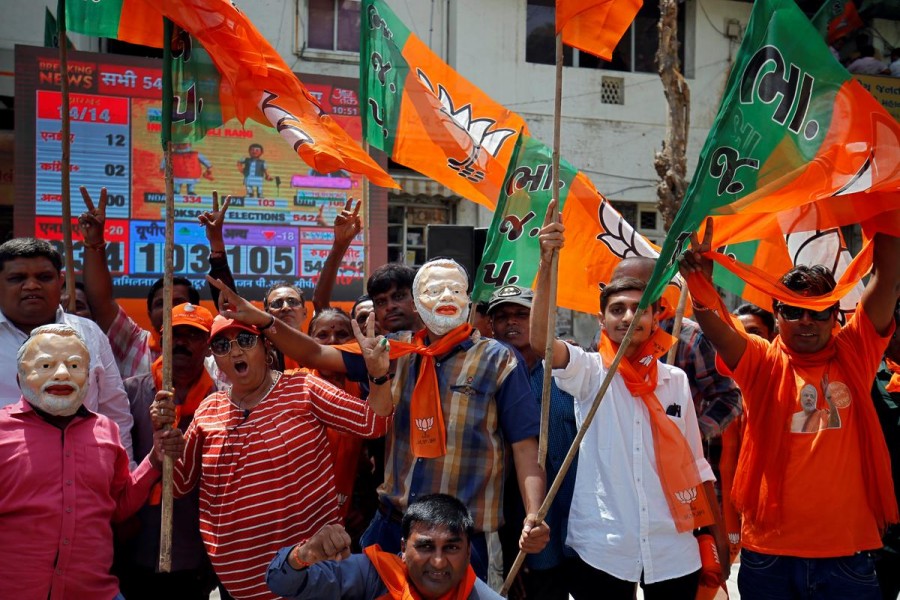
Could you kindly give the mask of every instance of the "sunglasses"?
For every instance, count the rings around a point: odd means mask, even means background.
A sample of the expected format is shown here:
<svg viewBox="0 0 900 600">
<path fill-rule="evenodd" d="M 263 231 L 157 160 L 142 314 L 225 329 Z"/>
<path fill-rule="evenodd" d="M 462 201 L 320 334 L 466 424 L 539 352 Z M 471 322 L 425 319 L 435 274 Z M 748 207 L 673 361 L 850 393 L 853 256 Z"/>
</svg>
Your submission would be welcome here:
<svg viewBox="0 0 900 600">
<path fill-rule="evenodd" d="M 833 313 L 834 309 L 833 307 L 823 310 L 816 311 L 801 307 L 793 306 L 784 304 L 780 304 L 778 310 L 785 320 L 790 321 L 795 321 L 801 319 L 804 313 L 808 313 L 812 320 L 823 322 L 829 320 Z"/>
<path fill-rule="evenodd" d="M 227 355 L 231 350 L 232 345 L 235 341 L 241 349 L 248 350 L 254 348 L 257 344 L 259 340 L 259 336 L 249 332 L 239 332 L 233 341 L 223 337 L 217 337 L 210 342 L 210 349 L 214 355 L 219 356 Z"/>
<path fill-rule="evenodd" d="M 269 309 L 278 310 L 282 308 L 282 307 L 286 305 L 290 308 L 295 308 L 303 305 L 303 300 L 298 298 L 292 297 L 288 297 L 286 298 L 278 298 L 270 302 L 268 305 Z"/>
</svg>

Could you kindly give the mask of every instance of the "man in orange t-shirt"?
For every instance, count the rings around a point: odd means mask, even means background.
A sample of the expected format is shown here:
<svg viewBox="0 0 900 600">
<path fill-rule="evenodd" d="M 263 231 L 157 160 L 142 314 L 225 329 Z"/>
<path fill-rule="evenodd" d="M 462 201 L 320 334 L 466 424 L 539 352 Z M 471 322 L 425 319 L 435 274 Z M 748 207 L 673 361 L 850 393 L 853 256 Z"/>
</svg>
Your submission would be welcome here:
<svg viewBox="0 0 900 600">
<path fill-rule="evenodd" d="M 710 307 L 694 304 L 695 317 L 719 354 L 719 369 L 732 375 L 743 392 L 746 424 L 732 497 L 743 518 L 741 568 L 737 584 L 744 600 L 778 598 L 880 598 L 871 551 L 881 547 L 880 530 L 897 519 L 897 504 L 893 493 L 889 458 L 868 391 L 894 327 L 893 309 L 900 292 L 900 239 L 879 234 L 875 238 L 873 274 L 854 315 L 842 329 L 837 324 L 837 304 L 823 310 L 812 310 L 775 301 L 773 305 L 780 333 L 772 343 L 740 332 L 721 319 Z M 780 282 L 800 296 L 827 296 L 836 285 L 832 274 L 823 266 L 797 266 L 785 274 Z M 684 255 L 681 264 L 682 275 L 700 274 L 711 280 L 711 261 L 701 255 L 710 250 L 711 226 L 703 242 Z M 823 414 L 815 427 L 795 427 L 794 414 L 816 414 Z"/>
</svg>

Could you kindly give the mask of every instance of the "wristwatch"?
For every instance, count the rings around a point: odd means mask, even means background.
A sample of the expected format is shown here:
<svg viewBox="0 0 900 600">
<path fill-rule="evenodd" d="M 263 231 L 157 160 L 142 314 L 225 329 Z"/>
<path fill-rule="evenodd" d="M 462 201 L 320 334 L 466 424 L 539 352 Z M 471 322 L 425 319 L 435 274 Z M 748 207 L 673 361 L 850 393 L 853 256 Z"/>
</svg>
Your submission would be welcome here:
<svg viewBox="0 0 900 600">
<path fill-rule="evenodd" d="M 376 385 L 381 385 L 394 378 L 394 373 L 388 372 L 383 375 L 378 377 L 374 377 L 370 374 L 368 374 L 368 378 L 370 382 Z"/>
</svg>

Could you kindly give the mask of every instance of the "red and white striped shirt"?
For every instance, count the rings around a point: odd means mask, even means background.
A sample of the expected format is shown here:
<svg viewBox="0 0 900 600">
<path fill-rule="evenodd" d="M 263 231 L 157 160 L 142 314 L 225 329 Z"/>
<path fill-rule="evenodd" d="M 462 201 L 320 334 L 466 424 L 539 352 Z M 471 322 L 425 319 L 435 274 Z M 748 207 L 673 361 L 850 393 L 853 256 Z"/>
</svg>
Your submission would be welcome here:
<svg viewBox="0 0 900 600">
<path fill-rule="evenodd" d="M 298 372 L 284 375 L 269 394 L 249 414 L 233 405 L 224 391 L 212 394 L 201 403 L 185 436 L 185 454 L 175 467 L 175 494 L 182 495 L 200 483 L 200 529 L 208 553 L 218 576 L 230 594 L 238 599 L 275 598 L 265 584 L 266 568 L 280 547 L 304 541 L 325 524 L 339 522 L 331 454 L 325 435 L 325 426 L 371 438 L 384 436 L 392 417 L 378 417 L 365 401 L 356 398 L 309 374 Z"/>
</svg>

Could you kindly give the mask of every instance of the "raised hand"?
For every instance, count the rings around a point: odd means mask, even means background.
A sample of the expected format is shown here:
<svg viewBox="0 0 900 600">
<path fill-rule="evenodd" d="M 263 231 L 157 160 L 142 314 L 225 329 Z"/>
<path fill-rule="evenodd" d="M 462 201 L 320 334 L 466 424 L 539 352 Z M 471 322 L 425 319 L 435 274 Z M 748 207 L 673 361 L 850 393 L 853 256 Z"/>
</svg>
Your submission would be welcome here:
<svg viewBox="0 0 900 600">
<path fill-rule="evenodd" d="M 540 245 L 540 259 L 549 263 L 552 257 L 553 253 L 561 249 L 564 245 L 564 235 L 565 227 L 562 225 L 560 216 L 556 212 L 557 201 L 554 199 L 549 203 L 542 227 L 539 232 L 538 238 Z"/>
<path fill-rule="evenodd" d="M 312 564 L 326 560 L 341 560 L 349 557 L 351 540 L 343 526 L 338 524 L 329 524 L 324 526 L 308 540 L 299 547 L 296 552 L 299 559 L 308 564 Z"/>
<path fill-rule="evenodd" d="M 361 205 L 361 201 L 357 200 L 355 206 L 353 206 L 354 198 L 349 198 L 346 202 L 344 209 L 336 216 L 334 223 L 334 245 L 349 246 L 352 241 L 362 228 L 362 221 L 359 215 Z"/>
<path fill-rule="evenodd" d="M 382 335 L 375 335 L 375 315 L 371 312 L 366 321 L 366 333 L 364 334 L 355 320 L 351 320 L 351 326 L 362 351 L 368 373 L 373 377 L 380 377 L 388 373 L 390 366 L 390 341 Z"/>
<path fill-rule="evenodd" d="M 211 250 L 220 250 L 224 251 L 223 227 L 227 210 L 230 205 L 231 198 L 230 194 L 225 196 L 220 210 L 217 191 L 213 191 L 212 194 L 213 201 L 212 210 L 203 212 L 198 217 L 198 221 L 206 228 L 206 236 L 210 244 Z"/>
<path fill-rule="evenodd" d="M 226 286 L 221 280 L 212 278 L 208 274 L 206 278 L 209 284 L 219 290 L 219 312 L 223 317 L 232 319 L 251 326 L 262 327 L 272 324 L 273 316 L 261 310 Z"/>
<path fill-rule="evenodd" d="M 79 226 L 86 246 L 99 246 L 105 243 L 104 233 L 107 202 L 107 189 L 103 186 L 100 191 L 99 201 L 96 209 L 90 194 L 85 186 L 81 186 L 80 191 L 87 209 L 78 219 Z"/>
<path fill-rule="evenodd" d="M 711 251 L 712 247 L 713 231 L 713 223 L 712 218 L 707 218 L 706 225 L 702 242 L 698 240 L 697 232 L 692 233 L 691 238 L 691 249 L 686 251 L 679 261 L 679 270 L 685 278 L 692 273 L 698 273 L 704 276 L 710 281 L 712 278 L 713 264 L 712 260 L 703 256 L 704 253 Z"/>
</svg>

